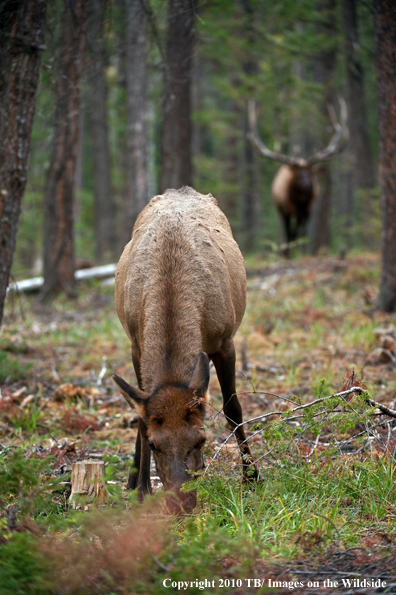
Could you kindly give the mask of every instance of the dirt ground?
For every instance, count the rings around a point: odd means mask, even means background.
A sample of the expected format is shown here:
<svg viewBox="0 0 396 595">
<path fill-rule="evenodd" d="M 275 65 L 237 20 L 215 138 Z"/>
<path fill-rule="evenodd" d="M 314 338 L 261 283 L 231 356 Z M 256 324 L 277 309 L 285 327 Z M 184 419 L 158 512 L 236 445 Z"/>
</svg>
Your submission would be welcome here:
<svg viewBox="0 0 396 595">
<path fill-rule="evenodd" d="M 353 373 L 357 384 L 364 385 L 376 401 L 396 410 L 395 347 L 396 316 L 378 312 L 375 308 L 380 266 L 378 254 L 363 254 L 340 259 L 332 257 L 304 258 L 291 262 L 256 263 L 254 269 L 248 269 L 248 309 L 235 341 L 237 353 L 237 389 L 246 420 L 286 406 L 277 396 L 300 398 L 303 403 L 314 399 L 323 377 L 325 395 L 345 389 L 345 379 Z M 108 453 L 126 463 L 117 481 L 122 485 L 126 482 L 137 433 L 137 418 L 112 383 L 111 374 L 116 373 L 134 385 L 135 379 L 130 357 L 130 347 L 115 313 L 112 288 L 96 282 L 81 287 L 78 299 L 71 302 L 61 298 L 50 306 L 42 304 L 38 296 L 10 296 L 0 336 L 0 350 L 6 354 L 0 379 L 0 449 L 21 445 L 42 456 L 49 454 L 56 456 L 60 474 L 70 471 L 72 463 L 83 458 L 101 458 Z M 312 578 L 370 576 L 385 579 L 389 593 L 396 592 L 396 559 L 382 558 L 368 539 L 366 548 L 318 556 L 315 565 L 308 556 L 287 568 L 266 565 L 256 569 L 256 578 L 283 582 L 303 580 L 305 585 Z M 213 367 L 211 371 L 209 406 L 207 412 L 211 455 L 227 435 L 219 387 Z M 352 586 L 342 593 L 385 593 L 382 587 Z M 318 593 L 337 592 L 337 588 L 322 585 L 297 589 L 299 593 Z M 239 464 L 235 443 L 230 444 L 225 451 L 234 464 Z M 154 467 L 152 473 L 155 487 L 161 487 Z M 287 593 L 294 589 L 286 586 L 276 592 Z"/>
</svg>

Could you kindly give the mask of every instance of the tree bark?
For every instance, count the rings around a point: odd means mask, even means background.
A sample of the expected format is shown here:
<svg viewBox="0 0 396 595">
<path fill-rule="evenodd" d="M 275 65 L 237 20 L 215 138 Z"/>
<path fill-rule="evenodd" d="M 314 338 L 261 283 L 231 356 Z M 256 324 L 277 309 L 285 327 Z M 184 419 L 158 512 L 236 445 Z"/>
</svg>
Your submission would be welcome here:
<svg viewBox="0 0 396 595">
<path fill-rule="evenodd" d="M 113 180 L 114 202 L 115 209 L 116 249 L 117 253 L 121 253 L 125 245 L 131 239 L 131 224 L 128 213 L 130 208 L 128 196 L 128 163 L 127 134 L 127 102 L 126 29 L 126 0 L 115 0 L 113 16 L 114 24 L 117 63 L 116 80 L 116 101 L 113 108 L 116 112 L 116 121 L 121 123 L 111 132 L 116 135 L 114 144 L 115 148 L 113 160 L 113 170 L 115 174 Z"/>
<path fill-rule="evenodd" d="M 76 191 L 82 191 L 84 187 L 84 172 L 85 150 L 85 136 L 86 114 L 86 108 L 87 98 L 83 93 L 80 101 L 79 122 L 79 133 L 77 153 L 75 176 L 75 187 Z"/>
<path fill-rule="evenodd" d="M 185 185 L 192 185 L 193 176 L 192 163 L 191 91 L 194 43 L 195 39 L 195 13 L 194 0 L 169 0 L 168 9 L 168 22 L 166 56 L 165 73 L 165 88 L 162 123 L 161 140 L 161 162 L 160 193 L 169 188 L 179 188 Z"/>
<path fill-rule="evenodd" d="M 205 84 L 206 79 L 205 72 L 205 59 L 201 58 L 199 51 L 197 51 L 194 56 L 192 74 L 192 108 L 193 112 L 200 113 L 204 110 Z M 195 184 L 203 182 L 202 176 L 201 178 L 199 168 L 196 167 L 196 161 L 204 152 L 205 143 L 207 132 L 207 127 L 201 121 L 193 122 L 192 131 L 192 148 L 193 170 L 193 177 L 195 181 Z"/>
<path fill-rule="evenodd" d="M 318 252 L 321 247 L 326 247 L 330 245 L 330 219 L 331 197 L 331 177 L 329 165 L 322 162 L 318 177 L 320 189 L 319 195 L 314 204 L 310 224 L 310 251 L 314 254 Z M 323 98 L 321 109 L 323 123 L 329 121 L 327 106 L 329 102 L 334 104 L 334 96 L 331 85 L 336 66 L 337 47 L 334 42 L 333 46 L 319 52 L 314 65 L 314 75 L 315 81 L 323 85 Z M 321 16 L 321 22 L 318 28 L 318 32 L 324 34 L 329 40 L 336 39 L 336 0 L 321 0 L 316 4 Z M 329 137 L 328 127 L 323 125 L 319 141 L 322 146 L 328 145 Z"/>
<path fill-rule="evenodd" d="M 357 186 L 360 189 L 369 189 L 375 187 L 375 177 L 368 128 L 363 69 L 359 54 L 360 50 L 356 6 L 356 0 L 342 0 L 344 35 L 344 47 L 347 69 L 349 116 L 349 124 L 352 149 L 355 156 L 355 162 L 354 166 Z"/>
<path fill-rule="evenodd" d="M 147 70 L 146 47 L 146 17 L 141 0 L 126 0 L 126 33 L 127 37 L 126 50 L 127 116 L 127 156 L 128 178 L 128 216 L 126 221 L 129 238 L 137 217 L 148 201 L 148 145 L 147 122 Z"/>
<path fill-rule="evenodd" d="M 393 312 L 396 307 L 396 171 L 395 167 L 396 159 L 396 17 L 396 3 L 392 0 L 375 0 L 374 9 L 377 91 L 378 97 L 379 149 L 379 162 L 382 220 L 382 271 L 378 304 L 380 311 Z"/>
<path fill-rule="evenodd" d="M 59 49 L 58 72 L 56 86 L 56 101 L 54 131 L 50 163 L 46 184 L 44 214 L 44 276 L 43 299 L 48 299 L 63 289 L 72 296 L 75 292 L 74 263 L 73 211 L 75 188 L 75 175 L 77 156 L 79 128 L 80 92 L 83 57 L 86 29 L 88 0 L 64 0 L 62 41 Z"/>
<path fill-rule="evenodd" d="M 0 326 L 2 320 L 4 305 L 14 251 L 22 198 L 25 188 L 27 176 L 27 167 L 39 72 L 41 55 L 43 48 L 45 17 L 47 0 L 4 0 L 0 5 L 0 187 Z"/>
<path fill-rule="evenodd" d="M 249 130 L 249 125 L 247 111 L 247 105 L 244 116 L 244 174 L 242 194 L 242 236 L 243 240 L 242 244 L 245 252 L 251 252 L 256 248 L 258 236 L 259 222 L 258 180 L 258 176 L 257 157 L 251 142 L 247 137 Z"/>
<path fill-rule="evenodd" d="M 312 139 L 312 131 L 308 129 L 307 120 L 304 113 L 298 107 L 301 103 L 301 90 L 304 86 L 303 81 L 307 81 L 306 63 L 300 56 L 293 61 L 292 68 L 293 78 L 297 81 L 302 81 L 294 86 L 293 101 L 296 106 L 295 115 L 289 125 L 289 153 L 295 156 L 300 156 L 304 157 L 313 153 Z M 304 25 L 301 21 L 297 21 L 294 28 L 297 35 L 302 37 L 304 33 Z"/>
<path fill-rule="evenodd" d="M 103 34 L 103 27 L 107 0 L 90 0 L 89 8 L 88 33 L 87 39 L 89 48 L 90 59 L 89 64 L 89 106 L 90 128 L 92 143 L 93 177 L 94 204 L 95 240 L 95 252 L 96 260 L 101 263 L 111 260 L 114 252 L 114 206 L 112 197 L 107 105 L 107 92 L 105 74 L 106 59 L 105 54 L 105 46 Z"/>
<path fill-rule="evenodd" d="M 231 125 L 228 129 L 224 149 L 224 175 L 226 182 L 225 191 L 219 194 L 219 205 L 227 216 L 233 231 L 234 237 L 239 235 L 239 197 L 240 192 L 239 183 L 239 177 L 241 161 L 241 145 L 246 142 L 244 137 L 241 142 L 241 133 L 246 122 L 244 119 L 245 113 L 243 113 L 239 103 L 232 98 L 228 105 L 228 109 Z"/>
<path fill-rule="evenodd" d="M 255 249 L 257 241 L 259 225 L 258 170 L 257 156 L 252 144 L 248 138 L 249 126 L 246 103 L 244 112 L 243 129 L 244 147 L 243 151 L 244 161 L 244 171 L 242 203 L 242 227 L 243 247 L 246 252 L 250 252 Z M 256 34 L 254 23 L 256 16 L 251 0 L 241 0 L 245 21 L 244 32 L 247 44 L 246 59 L 243 64 L 243 72 L 250 77 L 255 77 L 258 73 L 258 66 L 254 54 L 254 46 Z M 254 96 L 252 88 L 249 95 Z"/>
<path fill-rule="evenodd" d="M 350 145 L 343 152 L 342 161 L 338 165 L 332 176 L 333 204 L 333 211 L 337 217 L 337 248 L 340 254 L 345 254 L 354 246 L 354 237 L 356 233 L 355 224 L 355 190 L 356 186 L 355 173 L 355 154 Z M 373 239 L 373 231 L 370 227 L 364 226 L 359 232 L 365 246 L 369 246 L 369 238 Z M 364 210 L 366 201 L 365 199 L 361 205 L 361 214 Z"/>
</svg>

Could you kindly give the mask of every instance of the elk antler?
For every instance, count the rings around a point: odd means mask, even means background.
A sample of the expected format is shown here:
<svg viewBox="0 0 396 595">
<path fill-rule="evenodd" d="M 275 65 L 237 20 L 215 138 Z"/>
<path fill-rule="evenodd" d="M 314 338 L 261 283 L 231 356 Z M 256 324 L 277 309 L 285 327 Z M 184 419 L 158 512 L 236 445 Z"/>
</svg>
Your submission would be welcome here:
<svg viewBox="0 0 396 595">
<path fill-rule="evenodd" d="M 259 137 L 258 134 L 257 124 L 256 105 L 255 100 L 249 100 L 248 105 L 249 131 L 247 135 L 248 139 L 252 142 L 263 156 L 279 162 L 291 165 L 298 165 L 302 166 L 306 165 L 306 160 L 300 157 L 290 157 L 286 155 L 272 151 L 266 147 Z"/>
<path fill-rule="evenodd" d="M 334 133 L 327 147 L 318 151 L 307 159 L 300 157 L 290 157 L 286 155 L 272 151 L 266 147 L 258 136 L 256 108 L 255 100 L 250 100 L 248 104 L 248 108 L 249 126 L 250 130 L 247 136 L 263 156 L 285 164 L 303 167 L 310 166 L 317 162 L 330 159 L 344 149 L 349 139 L 349 131 L 347 125 L 347 108 L 345 100 L 339 96 L 341 123 L 337 121 L 334 106 L 328 105 L 329 116 L 334 130 Z"/>
<path fill-rule="evenodd" d="M 337 121 L 335 110 L 333 105 L 329 104 L 328 107 L 329 116 L 334 130 L 334 133 L 327 147 L 314 153 L 312 156 L 307 159 L 308 165 L 310 166 L 317 162 L 328 160 L 340 153 L 345 147 L 349 139 L 349 132 L 347 124 L 347 106 L 345 101 L 342 97 L 338 97 L 338 101 L 340 105 L 340 119 L 341 123 Z"/>
</svg>

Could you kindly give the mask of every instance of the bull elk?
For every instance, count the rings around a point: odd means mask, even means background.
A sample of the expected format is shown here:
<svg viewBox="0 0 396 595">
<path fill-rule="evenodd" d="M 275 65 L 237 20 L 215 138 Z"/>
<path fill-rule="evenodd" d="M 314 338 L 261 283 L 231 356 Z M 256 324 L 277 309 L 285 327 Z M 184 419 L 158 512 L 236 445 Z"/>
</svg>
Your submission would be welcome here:
<svg viewBox="0 0 396 595">
<path fill-rule="evenodd" d="M 170 512 L 190 511 L 196 504 L 195 491 L 179 492 L 182 484 L 191 480 L 191 473 L 203 468 L 204 423 L 206 399 L 209 382 L 209 360 L 213 360 L 222 392 L 224 413 L 236 436 L 242 458 L 244 478 L 257 477 L 242 423 L 242 412 L 235 388 L 235 353 L 233 337 L 241 322 L 246 307 L 246 277 L 243 259 L 226 218 L 211 195 L 202 195 L 187 186 L 179 190 L 168 190 L 162 195 L 154 197 L 139 215 L 134 227 L 131 240 L 125 247 L 116 270 L 115 289 L 116 309 L 122 325 L 132 344 L 132 359 L 139 388 L 133 387 L 115 374 L 112 378 L 130 406 L 137 410 L 139 421 L 133 468 L 128 479 L 128 488 L 138 490 L 140 500 L 151 491 L 150 474 L 150 455 L 154 456 L 158 474 L 166 490 L 173 491 L 176 495 L 167 499 Z"/>
<path fill-rule="evenodd" d="M 271 191 L 274 203 L 277 208 L 283 223 L 285 237 L 287 245 L 286 255 L 290 257 L 290 244 L 306 234 L 306 230 L 313 204 L 319 193 L 319 188 L 314 164 L 331 159 L 343 150 L 347 143 L 349 136 L 347 125 L 347 110 L 345 101 L 340 98 L 340 124 L 337 120 L 333 106 L 328 107 L 331 121 L 334 131 L 333 135 L 327 147 L 316 152 L 307 159 L 300 157 L 292 157 L 272 151 L 265 146 L 258 136 L 256 111 L 254 101 L 249 102 L 248 110 L 250 130 L 248 136 L 261 155 L 283 164 L 276 173 L 271 187 Z"/>
</svg>

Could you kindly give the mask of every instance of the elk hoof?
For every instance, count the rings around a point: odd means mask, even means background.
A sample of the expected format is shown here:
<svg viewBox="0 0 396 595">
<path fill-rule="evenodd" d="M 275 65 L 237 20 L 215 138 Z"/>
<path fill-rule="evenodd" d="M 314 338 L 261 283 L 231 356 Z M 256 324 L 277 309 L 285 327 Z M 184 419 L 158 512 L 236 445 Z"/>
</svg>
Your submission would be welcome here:
<svg viewBox="0 0 396 595">
<path fill-rule="evenodd" d="M 246 466 L 244 466 L 243 473 L 243 483 L 252 483 L 259 480 L 260 476 L 259 472 L 256 466 L 252 463 L 250 465 Z"/>
</svg>

